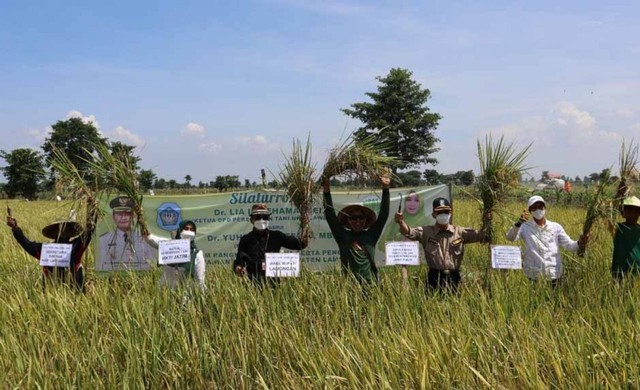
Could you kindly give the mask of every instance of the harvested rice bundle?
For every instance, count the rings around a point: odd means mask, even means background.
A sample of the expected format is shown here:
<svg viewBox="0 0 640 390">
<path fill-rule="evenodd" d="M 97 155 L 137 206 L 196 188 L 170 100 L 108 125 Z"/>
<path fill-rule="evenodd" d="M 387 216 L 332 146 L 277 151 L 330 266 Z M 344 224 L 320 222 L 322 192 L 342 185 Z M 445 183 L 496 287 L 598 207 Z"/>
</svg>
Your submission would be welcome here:
<svg viewBox="0 0 640 390">
<path fill-rule="evenodd" d="M 146 235 L 149 231 L 144 216 L 142 207 L 143 193 L 140 189 L 138 179 L 138 174 L 135 167 L 134 161 L 126 154 L 113 154 L 108 144 L 97 144 L 93 146 L 95 153 L 95 157 L 92 161 L 88 161 L 89 165 L 100 181 L 104 183 L 103 187 L 107 196 L 114 192 L 125 195 L 131 199 L 134 203 L 133 210 L 136 219 L 136 223 L 140 228 L 141 234 Z"/>
<path fill-rule="evenodd" d="M 326 178 L 330 178 L 336 176 L 345 176 L 362 180 L 372 180 L 376 179 L 382 175 L 387 174 L 390 167 L 399 167 L 399 162 L 397 158 L 385 154 L 385 145 L 376 142 L 374 137 L 372 136 L 362 140 L 356 141 L 353 137 L 349 137 L 346 141 L 331 150 L 323 169 L 322 176 Z"/>
<path fill-rule="evenodd" d="M 600 181 L 593 192 L 587 194 L 586 209 L 587 209 L 582 231 L 582 236 L 589 238 L 594 226 L 598 219 L 605 217 L 609 220 L 611 219 L 611 202 L 607 194 L 607 190 L 610 185 L 610 169 L 605 169 L 600 179 Z M 589 241 L 588 239 L 584 247 L 578 250 L 578 255 L 583 258 Z M 609 226 L 612 223 L 608 222 Z"/>
<path fill-rule="evenodd" d="M 529 168 L 524 165 L 530 149 L 531 143 L 521 150 L 517 149 L 513 142 L 507 144 L 502 135 L 496 143 L 489 134 L 482 145 L 478 139 L 477 144 L 480 167 L 480 175 L 477 180 L 477 187 L 483 203 L 482 218 L 482 228 L 486 233 L 490 243 L 493 243 L 493 229 L 491 218 L 498 202 L 511 192 L 519 188 L 521 177 Z"/>
<path fill-rule="evenodd" d="M 304 150 L 299 139 L 293 139 L 293 146 L 290 157 L 285 155 L 285 163 L 279 174 L 280 180 L 285 187 L 290 201 L 298 210 L 300 214 L 299 228 L 301 238 L 310 238 L 313 234 L 310 224 L 311 220 L 311 212 L 314 202 L 318 196 L 320 191 L 320 187 L 318 183 L 318 174 L 315 166 L 312 162 L 312 150 L 310 140 L 308 136 Z"/>
</svg>

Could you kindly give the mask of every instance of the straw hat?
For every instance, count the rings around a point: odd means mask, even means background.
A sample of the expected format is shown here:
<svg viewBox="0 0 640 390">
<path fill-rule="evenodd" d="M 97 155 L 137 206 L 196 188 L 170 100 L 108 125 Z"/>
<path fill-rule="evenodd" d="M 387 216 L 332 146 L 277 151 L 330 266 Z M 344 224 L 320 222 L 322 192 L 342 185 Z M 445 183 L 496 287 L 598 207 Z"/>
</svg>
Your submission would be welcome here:
<svg viewBox="0 0 640 390">
<path fill-rule="evenodd" d="M 63 236 L 66 237 L 73 237 L 77 236 L 82 233 L 83 229 L 81 225 L 74 221 L 57 221 L 45 226 L 42 230 L 42 234 L 46 237 L 55 240 Z"/>
<path fill-rule="evenodd" d="M 366 217 L 366 222 L 365 226 L 369 227 L 373 225 L 377 218 L 376 213 L 371 209 L 367 207 L 360 205 L 347 205 L 338 213 L 337 217 L 340 223 L 348 226 L 348 220 L 349 216 L 353 213 L 359 212 Z"/>
</svg>

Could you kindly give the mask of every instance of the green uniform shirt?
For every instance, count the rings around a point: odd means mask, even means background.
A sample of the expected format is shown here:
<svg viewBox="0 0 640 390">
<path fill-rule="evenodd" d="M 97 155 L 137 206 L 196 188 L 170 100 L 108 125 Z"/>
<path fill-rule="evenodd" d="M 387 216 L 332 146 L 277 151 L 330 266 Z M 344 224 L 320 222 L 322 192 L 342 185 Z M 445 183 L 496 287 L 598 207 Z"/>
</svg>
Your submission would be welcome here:
<svg viewBox="0 0 640 390">
<path fill-rule="evenodd" d="M 377 280 L 377 269 L 374 261 L 376 244 L 381 235 L 389 215 L 390 193 L 386 187 L 383 191 L 380 209 L 375 223 L 369 229 L 357 232 L 347 229 L 341 224 L 336 215 L 333 205 L 330 193 L 324 193 L 324 198 L 325 206 L 324 211 L 326 219 L 334 238 L 338 245 L 342 264 L 358 278 L 369 282 Z"/>
<path fill-rule="evenodd" d="M 612 273 L 640 272 L 640 225 L 636 224 L 630 226 L 620 222 L 614 239 L 614 244 L 612 268 Z"/>
</svg>

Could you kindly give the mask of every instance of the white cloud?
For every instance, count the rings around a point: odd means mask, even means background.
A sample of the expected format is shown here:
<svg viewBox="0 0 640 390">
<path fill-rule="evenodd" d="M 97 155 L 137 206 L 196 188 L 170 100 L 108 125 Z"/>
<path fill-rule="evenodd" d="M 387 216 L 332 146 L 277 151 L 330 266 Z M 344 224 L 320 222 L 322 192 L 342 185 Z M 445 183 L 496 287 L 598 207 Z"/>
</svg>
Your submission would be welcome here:
<svg viewBox="0 0 640 390">
<path fill-rule="evenodd" d="M 274 2 L 282 4 L 301 8 L 310 11 L 328 14 L 343 15 L 360 15 L 368 9 L 365 6 L 350 4 L 344 1 L 328 0 L 274 0 Z"/>
<path fill-rule="evenodd" d="M 136 146 L 143 146 L 145 142 L 141 137 L 135 134 L 128 129 L 122 126 L 118 126 L 112 130 L 109 134 L 109 138 L 112 140 L 119 141 L 126 144 Z"/>
<path fill-rule="evenodd" d="M 256 151 L 271 151 L 280 149 L 280 145 L 277 143 L 270 142 L 265 136 L 259 135 L 253 136 L 241 136 L 236 138 L 236 141 L 241 147 Z"/>
<path fill-rule="evenodd" d="M 204 136 L 206 132 L 205 127 L 201 125 L 193 122 L 190 122 L 182 129 L 181 134 L 186 135 L 194 135 L 200 137 L 204 137 Z"/>
<path fill-rule="evenodd" d="M 573 104 L 569 102 L 561 102 L 556 105 L 554 112 L 557 116 L 557 123 L 563 126 L 568 126 L 577 128 L 579 130 L 586 131 L 590 131 L 596 126 L 596 120 L 589 112 L 580 110 Z"/>
<path fill-rule="evenodd" d="M 198 145 L 198 150 L 208 152 L 218 152 L 222 150 L 222 145 L 215 142 L 206 142 Z"/>
<path fill-rule="evenodd" d="M 74 110 L 72 110 L 67 113 L 66 119 L 76 118 L 80 118 L 83 122 L 83 123 L 87 124 L 91 123 L 96 129 L 100 130 L 100 125 L 95 116 L 95 115 L 84 116 L 80 111 Z"/>
</svg>

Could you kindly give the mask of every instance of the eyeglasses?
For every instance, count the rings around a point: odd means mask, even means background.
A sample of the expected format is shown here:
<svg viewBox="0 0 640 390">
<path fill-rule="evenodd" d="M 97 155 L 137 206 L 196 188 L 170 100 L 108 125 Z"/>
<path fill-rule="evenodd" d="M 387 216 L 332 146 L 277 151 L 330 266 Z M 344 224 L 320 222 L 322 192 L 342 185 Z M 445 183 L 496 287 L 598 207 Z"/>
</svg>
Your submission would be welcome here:
<svg viewBox="0 0 640 390">
<path fill-rule="evenodd" d="M 364 220 L 367 218 L 363 215 L 350 215 L 349 218 L 349 220 Z"/>
<path fill-rule="evenodd" d="M 257 220 L 267 220 L 267 222 L 270 218 L 270 216 L 268 215 L 264 215 L 265 214 L 261 215 L 254 215 L 253 217 Z"/>
</svg>

